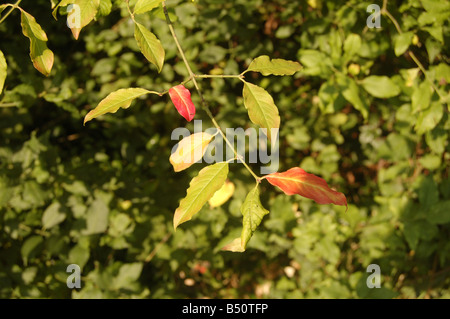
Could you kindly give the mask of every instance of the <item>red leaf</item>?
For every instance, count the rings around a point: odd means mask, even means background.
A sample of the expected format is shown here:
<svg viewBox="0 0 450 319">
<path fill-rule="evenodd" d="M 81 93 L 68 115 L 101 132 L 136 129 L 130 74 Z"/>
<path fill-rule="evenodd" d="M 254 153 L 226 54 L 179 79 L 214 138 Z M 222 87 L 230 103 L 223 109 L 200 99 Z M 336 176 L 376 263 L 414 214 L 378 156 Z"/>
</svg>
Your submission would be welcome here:
<svg viewBox="0 0 450 319">
<path fill-rule="evenodd" d="M 169 93 L 170 97 L 176 108 L 180 114 L 182 116 L 189 122 L 194 118 L 195 112 L 195 107 L 191 99 L 190 91 L 180 84 L 174 87 L 170 88 Z"/>
<path fill-rule="evenodd" d="M 347 206 L 347 201 L 345 195 L 330 188 L 324 179 L 309 173 L 298 167 L 294 167 L 284 172 L 270 174 L 264 177 L 268 180 L 269 183 L 280 188 L 285 194 L 290 195 L 298 194 L 304 197 L 312 199 L 319 204 L 330 204 L 330 203 L 338 205 Z"/>
</svg>

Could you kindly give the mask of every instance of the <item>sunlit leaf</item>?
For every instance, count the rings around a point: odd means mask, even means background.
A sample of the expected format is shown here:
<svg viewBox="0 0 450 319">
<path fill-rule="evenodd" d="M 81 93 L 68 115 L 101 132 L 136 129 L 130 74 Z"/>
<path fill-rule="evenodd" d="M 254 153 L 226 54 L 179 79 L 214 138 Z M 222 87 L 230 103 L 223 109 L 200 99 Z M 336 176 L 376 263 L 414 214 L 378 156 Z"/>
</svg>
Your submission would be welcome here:
<svg viewBox="0 0 450 319">
<path fill-rule="evenodd" d="M 65 212 L 63 211 L 60 203 L 58 202 L 54 202 L 56 203 L 51 204 L 44 212 L 42 216 L 42 225 L 45 229 L 49 229 L 57 225 L 65 220 L 66 216 Z"/>
<path fill-rule="evenodd" d="M 181 140 L 177 145 L 175 152 L 170 156 L 169 160 L 173 167 L 175 172 L 181 171 L 189 167 L 198 161 L 202 158 L 206 150 L 208 145 L 212 139 L 213 135 L 203 132 L 199 132 L 186 137 Z"/>
<path fill-rule="evenodd" d="M 182 85 L 178 85 L 173 87 L 169 90 L 169 94 L 171 99 L 179 113 L 181 115 L 189 122 L 194 118 L 196 110 L 194 105 L 192 101 L 190 91 Z"/>
<path fill-rule="evenodd" d="M 276 106 L 270 94 L 264 89 L 258 86 L 251 83 L 245 82 L 244 85 L 243 92 L 244 104 L 248 111 L 249 117 L 252 122 L 257 125 L 268 130 L 268 136 L 270 139 L 270 130 L 273 128 L 279 128 L 280 124 L 280 117 Z"/>
<path fill-rule="evenodd" d="M 149 91 L 141 88 L 130 88 L 126 89 L 120 89 L 116 91 L 111 93 L 99 103 L 95 109 L 90 111 L 84 118 L 84 124 L 89 121 L 101 115 L 108 113 L 114 113 L 120 108 L 128 108 L 133 100 L 143 95 L 156 92 Z"/>
<path fill-rule="evenodd" d="M 285 194 L 290 195 L 298 194 L 299 195 L 313 200 L 319 204 L 333 204 L 347 206 L 347 201 L 345 195 L 330 188 L 324 179 L 312 174 L 305 172 L 302 168 L 296 167 L 283 172 L 270 174 L 264 177 L 271 184 L 280 188 Z"/>
<path fill-rule="evenodd" d="M 34 18 L 34 17 L 22 10 L 21 13 L 21 21 L 22 31 L 25 36 L 29 38 L 30 42 L 30 57 L 32 61 L 35 68 L 40 72 L 46 76 L 50 74 L 53 64 L 54 60 L 54 55 L 51 50 L 47 48 L 46 41 L 48 40 L 46 34 Z"/>
<path fill-rule="evenodd" d="M 138 0 L 136 3 L 134 10 L 134 13 L 137 14 L 141 14 L 150 11 L 160 5 L 164 0 Z"/>
<path fill-rule="evenodd" d="M 250 64 L 248 68 L 244 73 L 250 71 L 258 72 L 265 76 L 270 75 L 292 75 L 296 72 L 301 70 L 302 66 L 297 62 L 281 59 L 270 59 L 268 55 L 264 55 L 254 59 Z"/>
<path fill-rule="evenodd" d="M 2 51 L 0 51 L 0 95 L 2 92 L 4 84 L 7 74 L 7 65 L 6 60 Z"/>
<path fill-rule="evenodd" d="M 196 177 L 191 180 L 189 187 L 187 190 L 187 195 L 181 200 L 178 208 L 176 209 L 173 220 L 174 228 L 175 229 L 181 224 L 191 219 L 215 193 L 218 190 L 223 186 L 228 174 L 228 163 L 224 162 L 220 162 L 206 167 L 201 170 Z"/>
<path fill-rule="evenodd" d="M 137 42 L 141 51 L 148 61 L 152 63 L 157 67 L 159 73 L 161 71 L 164 63 L 165 53 L 164 49 L 156 36 L 141 24 L 136 22 L 135 27 L 134 35 Z"/>
<path fill-rule="evenodd" d="M 73 35 L 75 39 L 78 39 L 82 28 L 88 25 L 95 17 L 99 8 L 100 4 L 100 0 L 63 0 L 55 7 L 52 13 L 56 20 L 56 16 L 58 8 L 71 5 L 70 10 L 67 16 L 67 24 L 71 30 Z"/>
<path fill-rule="evenodd" d="M 232 196 L 234 192 L 235 188 L 235 187 L 234 183 L 228 180 L 224 183 L 224 184 L 213 196 L 208 202 L 211 208 L 219 207 L 229 200 Z"/>
</svg>

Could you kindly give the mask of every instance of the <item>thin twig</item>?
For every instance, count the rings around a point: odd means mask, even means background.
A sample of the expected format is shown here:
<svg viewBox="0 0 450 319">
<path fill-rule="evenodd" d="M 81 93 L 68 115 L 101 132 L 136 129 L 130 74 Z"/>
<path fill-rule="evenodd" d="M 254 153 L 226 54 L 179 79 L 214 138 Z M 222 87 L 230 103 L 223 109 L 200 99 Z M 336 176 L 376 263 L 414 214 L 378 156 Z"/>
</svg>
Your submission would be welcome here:
<svg viewBox="0 0 450 319">
<path fill-rule="evenodd" d="M 7 4 L 5 5 L 10 6 L 10 8 L 8 12 L 1 18 L 0 23 L 1 24 L 11 13 L 15 8 L 18 8 L 18 6 L 22 0 L 17 0 L 15 4 Z"/>
<path fill-rule="evenodd" d="M 221 135 L 227 144 L 233 151 L 236 156 L 242 163 L 258 183 L 260 179 L 247 164 L 242 156 L 238 154 L 234 147 L 227 138 L 213 116 L 207 105 L 197 81 L 196 80 L 196 76 L 193 72 L 191 68 L 183 50 L 176 35 L 173 25 L 168 13 L 165 1 L 162 2 L 163 9 L 168 26 L 172 36 L 175 42 L 182 59 L 187 69 L 195 88 L 199 95 L 201 100 L 202 107 L 208 116 L 211 120 L 213 124 L 219 131 Z M 240 79 L 242 77 L 235 76 Z"/>
</svg>

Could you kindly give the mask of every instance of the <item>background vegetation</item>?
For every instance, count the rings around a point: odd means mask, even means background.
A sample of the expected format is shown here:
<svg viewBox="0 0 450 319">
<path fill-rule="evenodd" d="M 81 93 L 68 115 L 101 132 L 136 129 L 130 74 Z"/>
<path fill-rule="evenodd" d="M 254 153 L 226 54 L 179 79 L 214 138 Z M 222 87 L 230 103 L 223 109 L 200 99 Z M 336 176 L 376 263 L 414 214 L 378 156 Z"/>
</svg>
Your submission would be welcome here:
<svg viewBox="0 0 450 319">
<path fill-rule="evenodd" d="M 268 77 L 247 73 L 245 79 L 265 87 L 273 96 L 281 114 L 280 171 L 297 166 L 320 176 L 348 197 L 349 208 L 318 204 L 298 196 L 286 196 L 263 182 L 261 190 L 263 205 L 270 210 L 243 254 L 219 251 L 241 232 L 240 206 L 254 182 L 242 165 L 231 165 L 229 178 L 237 185 L 233 197 L 220 208 L 204 207 L 196 217 L 173 232 L 172 216 L 190 181 L 204 165 L 198 163 L 183 173 L 174 173 L 168 159 L 175 142 L 170 139 L 171 130 L 186 124 L 167 97 L 147 96 L 128 109 L 105 115 L 83 126 L 83 116 L 111 91 L 134 85 L 162 92 L 188 77 L 160 9 L 143 16 L 144 23 L 155 32 L 166 50 L 166 62 L 160 75 L 140 52 L 133 36 L 133 28 L 124 1 L 113 1 L 112 12 L 85 27 L 76 42 L 62 17 L 54 21 L 49 0 L 22 1 L 21 6 L 35 17 L 49 37 L 48 46 L 55 54 L 55 64 L 49 77 L 42 76 L 29 61 L 29 40 L 22 35 L 17 9 L 0 25 L 0 48 L 8 62 L 8 73 L 0 104 L 0 297 L 5 298 L 256 298 L 450 298 L 450 240 L 449 117 L 447 104 L 450 80 L 449 55 L 449 1 L 426 0 L 390 1 L 382 15 L 380 29 L 366 28 L 367 7 L 371 2 L 358 1 L 218 0 L 167 0 L 178 36 L 196 72 L 208 74 L 238 74 L 246 68 L 252 59 L 263 54 L 298 61 L 305 67 L 293 77 Z M 242 99 L 242 84 L 236 79 L 201 79 L 205 96 L 222 127 L 246 127 L 250 124 Z M 66 266 L 74 262 L 82 267 L 82 289 L 67 289 Z M 368 264 L 379 264 L 382 276 L 380 289 L 367 289 Z M 200 109 L 195 117 L 209 123 Z M 194 102 L 199 105 L 198 96 L 193 92 Z M 392 21 L 397 21 L 402 35 Z M 110 0 L 101 1 L 107 8 Z"/>
</svg>

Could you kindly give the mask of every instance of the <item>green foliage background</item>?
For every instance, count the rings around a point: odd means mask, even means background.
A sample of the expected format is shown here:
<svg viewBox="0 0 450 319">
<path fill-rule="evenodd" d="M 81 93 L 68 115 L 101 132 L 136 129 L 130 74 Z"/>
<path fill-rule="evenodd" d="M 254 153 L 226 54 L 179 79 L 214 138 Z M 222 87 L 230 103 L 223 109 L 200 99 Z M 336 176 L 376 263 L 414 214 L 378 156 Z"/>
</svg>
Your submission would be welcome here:
<svg viewBox="0 0 450 319">
<path fill-rule="evenodd" d="M 47 79 L 34 69 L 28 57 L 29 41 L 21 34 L 19 13 L 15 11 L 0 26 L 0 48 L 7 58 L 8 74 L 0 102 L 0 298 L 198 298 L 407 298 L 450 297 L 450 242 L 449 117 L 447 104 L 440 103 L 448 96 L 450 79 L 449 56 L 449 1 L 390 1 L 388 7 L 404 32 L 401 37 L 387 16 L 381 16 L 381 29 L 366 28 L 368 1 L 208 0 L 189 1 L 167 0 L 180 40 L 196 73 L 237 74 L 244 70 L 253 58 L 262 55 L 300 61 L 305 68 L 292 77 L 264 77 L 248 72 L 246 79 L 267 89 L 273 96 L 281 115 L 280 171 L 297 166 L 320 176 L 347 196 L 349 209 L 331 205 L 318 205 L 299 196 L 285 196 L 265 182 L 261 185 L 262 203 L 270 211 L 249 243 L 246 253 L 221 252 L 220 248 L 238 235 L 241 228 L 240 206 L 254 182 L 242 165 L 231 164 L 229 178 L 237 185 L 234 197 L 219 209 L 204 208 L 191 222 L 182 225 L 173 235 L 172 216 L 192 177 L 204 166 L 198 163 L 183 173 L 174 173 L 168 159 L 175 142 L 170 139 L 171 131 L 185 124 L 167 97 L 149 96 L 134 103 L 132 107 L 82 125 L 84 115 L 109 93 L 120 88 L 137 86 L 159 91 L 166 90 L 188 77 L 160 10 L 139 18 L 159 37 L 166 51 L 166 62 L 160 75 L 144 58 L 133 37 L 133 26 L 123 1 L 115 1 L 111 14 L 100 17 L 82 30 L 78 41 L 74 40 L 62 17 L 54 21 L 49 0 L 22 1 L 21 6 L 36 18 L 49 37 L 48 46 L 55 54 L 55 65 Z M 200 80 L 205 96 L 222 127 L 248 127 L 250 122 L 242 100 L 242 83 L 236 79 Z M 82 267 L 82 289 L 68 289 L 66 267 L 73 262 Z M 379 264 L 382 276 L 380 289 L 367 289 L 368 264 Z M 443 97 L 442 101 L 406 51 L 408 46 L 421 62 Z M 208 123 L 205 113 L 199 110 L 196 118 Z M 194 102 L 199 105 L 198 96 L 193 92 Z"/>
</svg>

